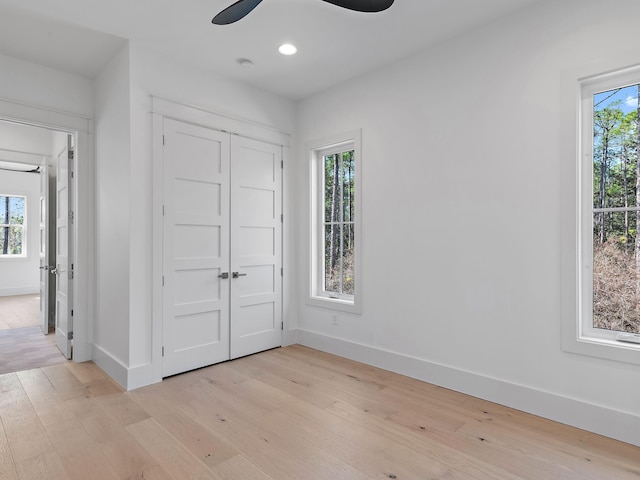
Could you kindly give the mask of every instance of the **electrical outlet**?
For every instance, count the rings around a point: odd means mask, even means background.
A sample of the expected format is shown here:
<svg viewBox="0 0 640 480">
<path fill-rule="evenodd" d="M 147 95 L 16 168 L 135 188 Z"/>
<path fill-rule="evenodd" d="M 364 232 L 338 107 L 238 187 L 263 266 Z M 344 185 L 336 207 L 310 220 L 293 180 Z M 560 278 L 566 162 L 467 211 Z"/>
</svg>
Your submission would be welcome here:
<svg viewBox="0 0 640 480">
<path fill-rule="evenodd" d="M 338 326 L 338 316 L 337 314 L 333 314 L 332 321 L 332 325 L 337 326 Z"/>
</svg>

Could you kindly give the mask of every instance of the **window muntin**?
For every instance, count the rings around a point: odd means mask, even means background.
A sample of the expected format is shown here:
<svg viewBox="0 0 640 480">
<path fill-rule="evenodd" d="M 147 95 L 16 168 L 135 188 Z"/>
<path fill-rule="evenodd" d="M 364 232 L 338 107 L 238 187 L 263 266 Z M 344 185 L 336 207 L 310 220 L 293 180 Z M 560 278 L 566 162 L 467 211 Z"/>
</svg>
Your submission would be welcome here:
<svg viewBox="0 0 640 480">
<path fill-rule="evenodd" d="M 0 258 L 17 257 L 22 257 L 26 256 L 26 238 L 25 234 L 26 218 L 26 197 L 12 195 L 0 194 Z"/>
<path fill-rule="evenodd" d="M 638 130 L 638 92 L 640 88 L 640 74 L 635 77 L 609 75 L 585 81 L 582 86 L 581 194 L 580 217 L 581 296 L 579 320 L 579 337 L 588 341 L 605 341 L 614 346 L 619 333 L 623 332 L 640 333 L 640 216 L 640 193 L 638 189 L 638 142 L 640 134 Z M 631 344 L 623 344 L 627 349 Z"/>
</svg>

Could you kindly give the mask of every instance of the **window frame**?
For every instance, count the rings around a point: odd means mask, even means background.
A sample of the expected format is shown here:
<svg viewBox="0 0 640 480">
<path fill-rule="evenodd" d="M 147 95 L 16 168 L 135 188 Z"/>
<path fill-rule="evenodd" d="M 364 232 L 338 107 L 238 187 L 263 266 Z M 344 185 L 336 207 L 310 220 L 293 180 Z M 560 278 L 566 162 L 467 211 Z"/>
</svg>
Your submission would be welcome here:
<svg viewBox="0 0 640 480">
<path fill-rule="evenodd" d="M 342 311 L 348 313 L 360 314 L 362 307 L 362 270 L 361 266 L 362 238 L 362 192 L 361 179 L 362 175 L 361 146 L 361 130 L 355 130 L 350 132 L 334 135 L 308 142 L 307 151 L 309 155 L 309 264 L 307 304 L 314 306 Z M 325 226 L 324 209 L 324 156 L 343 152 L 353 149 L 354 171 L 354 232 L 354 295 L 346 294 L 336 295 L 332 292 L 324 291 L 324 230 Z"/>
<path fill-rule="evenodd" d="M 0 250 L 0 261 L 4 260 L 5 261 L 27 259 L 28 257 L 28 234 L 27 230 L 28 222 L 28 197 L 26 194 L 16 193 L 0 193 L 0 197 L 15 198 L 21 198 L 25 201 L 23 205 L 24 211 L 23 224 L 13 224 L 9 223 L 5 224 L 0 224 L 0 229 L 7 227 L 5 226 L 14 227 L 22 227 L 22 253 L 18 254 L 3 254 Z"/>
<path fill-rule="evenodd" d="M 640 345 L 616 340 L 618 332 L 593 328 L 593 154 L 593 108 L 593 95 L 597 93 L 640 83 L 640 65 L 615 71 L 578 78 L 577 87 L 577 132 L 575 170 L 575 201 L 574 222 L 571 228 L 575 228 L 575 255 L 574 274 L 567 274 L 574 281 L 575 301 L 564 314 L 565 320 L 563 327 L 563 349 L 569 352 L 640 365 Z"/>
</svg>

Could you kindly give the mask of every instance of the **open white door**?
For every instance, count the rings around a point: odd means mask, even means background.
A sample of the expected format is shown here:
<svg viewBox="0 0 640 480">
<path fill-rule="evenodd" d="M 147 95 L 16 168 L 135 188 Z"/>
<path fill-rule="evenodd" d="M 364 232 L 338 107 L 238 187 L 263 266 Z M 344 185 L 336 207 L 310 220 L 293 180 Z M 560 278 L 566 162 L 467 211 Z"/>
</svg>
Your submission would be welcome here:
<svg viewBox="0 0 640 480">
<path fill-rule="evenodd" d="M 277 347 L 282 345 L 282 309 L 281 242 L 282 220 L 281 215 L 282 147 L 234 135 L 231 140 L 231 156 L 232 160 L 231 187 L 232 220 L 231 229 L 231 268 L 232 272 L 231 299 L 231 359 Z"/>
<path fill-rule="evenodd" d="M 49 299 L 50 266 L 49 253 L 49 246 L 48 237 L 49 233 L 48 224 L 49 220 L 48 209 L 49 204 L 48 200 L 49 190 L 49 161 L 45 157 L 40 166 L 40 191 L 39 214 L 39 236 L 40 276 L 40 324 L 42 331 L 46 336 L 49 332 L 49 316 L 50 318 Z"/>
<path fill-rule="evenodd" d="M 57 155 L 56 163 L 56 267 L 53 271 L 56 275 L 55 304 L 55 334 L 58 347 L 66 358 L 70 359 L 72 355 L 72 348 L 73 330 L 71 308 L 72 304 L 71 299 L 72 292 L 73 266 L 70 260 L 72 256 L 72 221 L 73 215 L 70 207 L 72 198 L 70 189 L 73 164 L 73 153 L 72 138 L 69 134 L 68 145 Z"/>
</svg>

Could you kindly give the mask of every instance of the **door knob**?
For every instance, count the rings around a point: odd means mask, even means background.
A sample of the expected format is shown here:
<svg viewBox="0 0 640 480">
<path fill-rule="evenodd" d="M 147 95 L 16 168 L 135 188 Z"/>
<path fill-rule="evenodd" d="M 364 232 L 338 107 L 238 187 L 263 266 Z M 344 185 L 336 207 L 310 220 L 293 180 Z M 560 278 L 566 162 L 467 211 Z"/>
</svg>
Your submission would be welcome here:
<svg viewBox="0 0 640 480">
<path fill-rule="evenodd" d="M 229 278 L 229 274 L 228 272 L 224 272 L 219 275 L 218 274 L 218 278 L 224 279 L 228 279 Z"/>
<path fill-rule="evenodd" d="M 58 269 L 54 267 L 52 268 L 50 267 L 49 269 L 50 273 L 55 275 L 59 274 L 59 273 Z"/>
<path fill-rule="evenodd" d="M 246 273 L 233 272 L 232 275 L 232 276 L 234 279 L 237 278 L 244 276 L 248 276 L 247 275 Z"/>
</svg>

